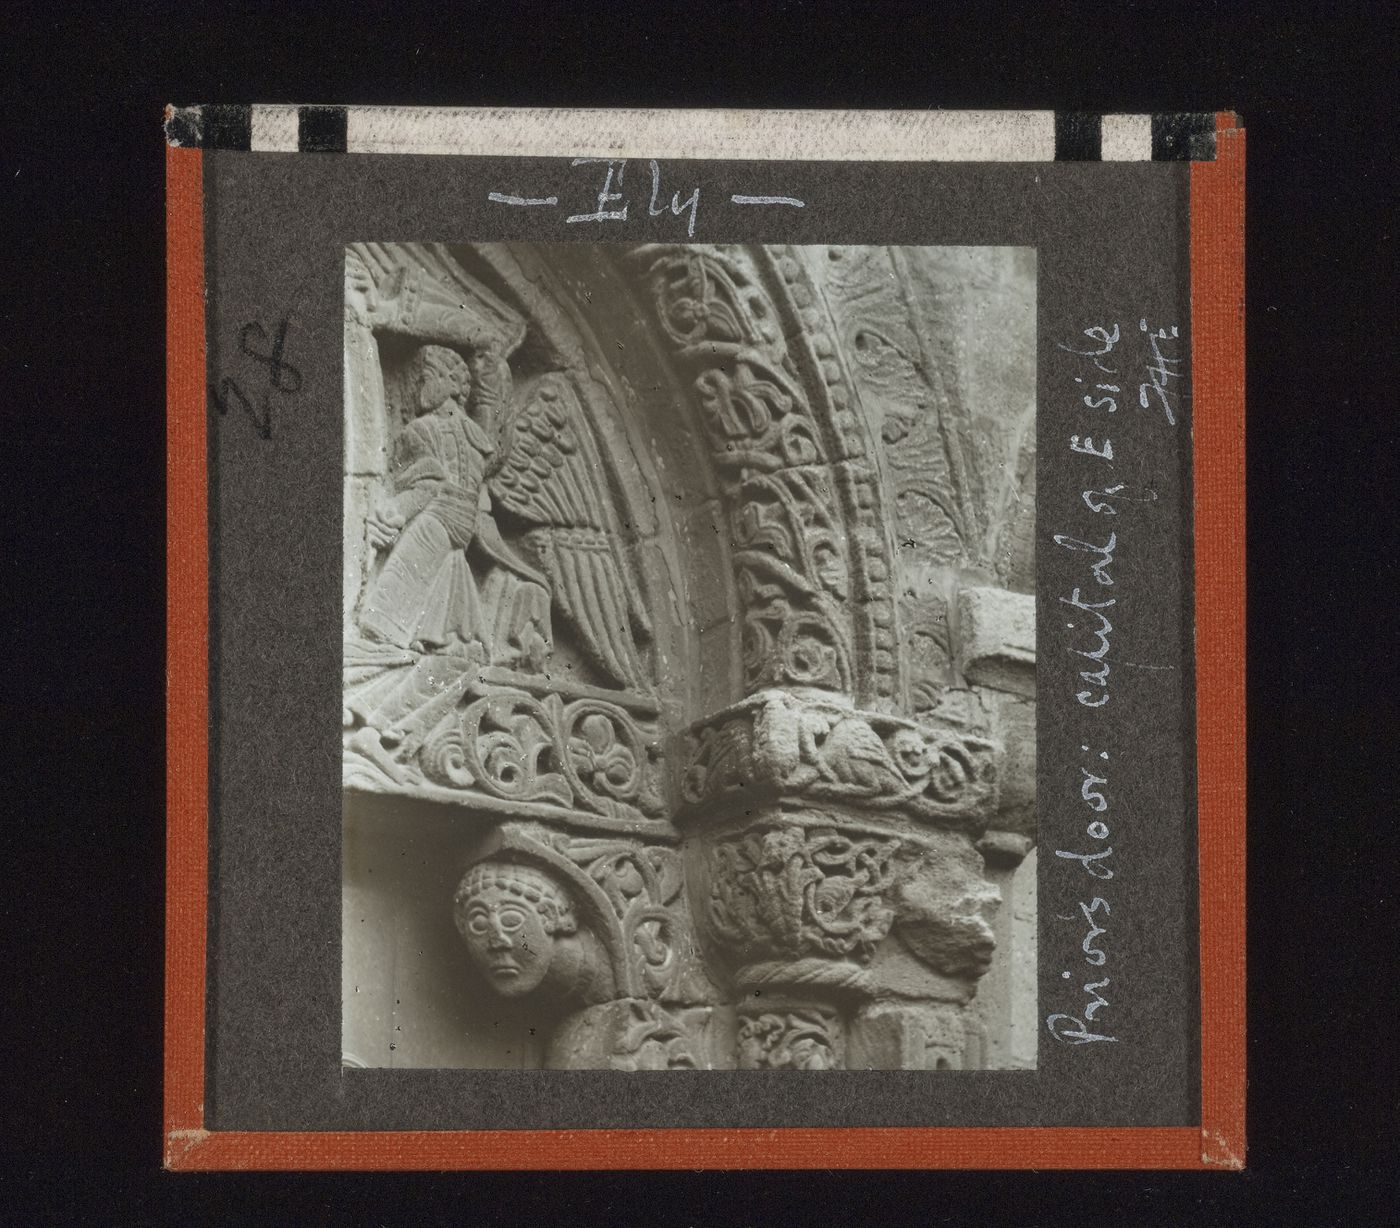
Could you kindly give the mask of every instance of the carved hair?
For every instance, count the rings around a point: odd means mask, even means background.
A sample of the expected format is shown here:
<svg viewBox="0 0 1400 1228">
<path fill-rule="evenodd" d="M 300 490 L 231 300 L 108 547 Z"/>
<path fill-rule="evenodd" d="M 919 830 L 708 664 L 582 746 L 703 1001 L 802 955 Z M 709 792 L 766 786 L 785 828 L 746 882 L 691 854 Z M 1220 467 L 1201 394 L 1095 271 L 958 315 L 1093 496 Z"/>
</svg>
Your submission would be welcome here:
<svg viewBox="0 0 1400 1228">
<path fill-rule="evenodd" d="M 423 345 L 414 354 L 410 370 L 415 383 L 419 383 L 429 369 L 436 371 L 450 386 L 453 399 L 465 407 L 472 385 L 470 369 L 466 360 L 455 350 L 439 345 Z"/>
<path fill-rule="evenodd" d="M 540 915 L 549 934 L 573 934 L 578 928 L 571 901 L 565 891 L 542 871 L 519 863 L 484 861 L 472 867 L 460 883 L 453 901 L 459 910 L 464 910 L 473 898 L 490 888 L 497 888 L 527 903 Z"/>
</svg>

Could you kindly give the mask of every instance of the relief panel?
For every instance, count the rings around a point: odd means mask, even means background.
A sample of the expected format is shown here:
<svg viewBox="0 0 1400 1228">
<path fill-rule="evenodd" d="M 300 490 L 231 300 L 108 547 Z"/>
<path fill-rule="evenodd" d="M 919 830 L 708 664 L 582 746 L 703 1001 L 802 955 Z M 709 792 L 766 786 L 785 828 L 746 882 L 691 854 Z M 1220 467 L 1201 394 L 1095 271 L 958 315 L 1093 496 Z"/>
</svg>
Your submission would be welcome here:
<svg viewBox="0 0 1400 1228">
<path fill-rule="evenodd" d="M 438 971 L 533 1038 L 493 1054 L 547 1067 L 619 1070 L 976 1068 L 1001 1055 L 1033 959 L 1033 891 L 1017 878 L 1017 925 L 999 919 L 1001 890 L 1034 840 L 1034 260 L 1011 250 L 657 245 L 553 248 L 363 243 L 347 250 L 343 758 L 348 820 L 365 846 L 430 826 L 457 886 L 440 901 L 460 956 Z M 996 1000 L 976 1004 L 979 983 L 1014 954 L 1021 990 L 994 974 Z M 997 949 L 1012 934 L 1032 952 Z M 390 949 L 358 939 L 348 953 Z"/>
</svg>

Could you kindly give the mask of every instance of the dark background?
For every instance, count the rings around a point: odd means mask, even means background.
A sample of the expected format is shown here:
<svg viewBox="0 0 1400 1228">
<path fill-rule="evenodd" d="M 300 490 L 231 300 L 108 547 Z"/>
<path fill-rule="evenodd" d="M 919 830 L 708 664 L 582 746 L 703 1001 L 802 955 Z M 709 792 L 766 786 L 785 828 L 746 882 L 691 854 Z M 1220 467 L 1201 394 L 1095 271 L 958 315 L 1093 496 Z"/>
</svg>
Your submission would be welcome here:
<svg viewBox="0 0 1400 1228">
<path fill-rule="evenodd" d="M 0 121 L 7 214 L 3 291 L 7 457 L 12 462 L 3 557 L 12 655 L 3 673 L 10 726 L 1 907 L 6 936 L 7 1081 L 0 1218 L 16 1222 L 212 1220 L 511 1223 L 557 1215 L 629 1222 L 975 1222 L 1160 1224 L 1339 1223 L 1384 1219 L 1396 1104 L 1394 1038 L 1378 1007 L 1394 993 L 1394 802 L 1379 786 L 1397 746 L 1395 578 L 1393 104 L 1382 57 L 1395 32 L 1383 4 L 1301 8 L 1130 3 L 1021 12 L 936 6 L 471 4 L 291 10 L 285 5 L 111 7 L 24 3 L 6 7 L 7 104 Z M 1248 130 L 1250 762 L 1250 1170 L 1240 1174 L 740 1174 L 168 1175 L 159 1171 L 163 880 L 164 277 L 162 103 L 248 100 L 347 103 L 1054 108 L 1136 112 L 1237 108 Z"/>
</svg>

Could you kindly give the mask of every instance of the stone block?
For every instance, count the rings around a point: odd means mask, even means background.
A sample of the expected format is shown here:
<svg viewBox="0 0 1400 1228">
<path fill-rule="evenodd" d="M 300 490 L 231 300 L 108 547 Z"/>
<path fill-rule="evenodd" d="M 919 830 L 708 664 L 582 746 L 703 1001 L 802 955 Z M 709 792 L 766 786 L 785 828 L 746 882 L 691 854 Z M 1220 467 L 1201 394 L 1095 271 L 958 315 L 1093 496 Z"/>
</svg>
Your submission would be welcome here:
<svg viewBox="0 0 1400 1228">
<path fill-rule="evenodd" d="M 958 596 L 957 661 L 959 671 L 969 683 L 1032 698 L 1036 695 L 1036 637 L 1035 600 L 1033 596 L 992 588 L 963 589 Z"/>
</svg>

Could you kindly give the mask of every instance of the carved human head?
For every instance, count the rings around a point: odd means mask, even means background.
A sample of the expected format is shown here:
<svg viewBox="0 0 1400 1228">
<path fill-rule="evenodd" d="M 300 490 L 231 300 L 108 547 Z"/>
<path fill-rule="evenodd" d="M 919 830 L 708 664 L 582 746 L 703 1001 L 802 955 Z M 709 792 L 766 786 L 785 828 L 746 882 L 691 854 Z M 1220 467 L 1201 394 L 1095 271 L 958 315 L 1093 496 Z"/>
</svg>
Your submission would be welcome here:
<svg viewBox="0 0 1400 1228">
<path fill-rule="evenodd" d="M 564 890 L 542 871 L 524 864 L 501 861 L 485 861 L 473 866 L 462 880 L 455 897 L 455 919 L 473 960 L 496 990 L 506 997 L 520 997 L 537 989 L 545 979 L 555 956 L 558 936 L 576 933 L 577 925 L 571 902 Z"/>
<path fill-rule="evenodd" d="M 450 402 L 460 407 L 465 407 L 471 390 L 471 374 L 467 361 L 454 350 L 439 345 L 426 345 L 419 348 L 413 358 L 411 374 L 414 399 L 413 410 L 415 416 L 432 413 Z"/>
</svg>

